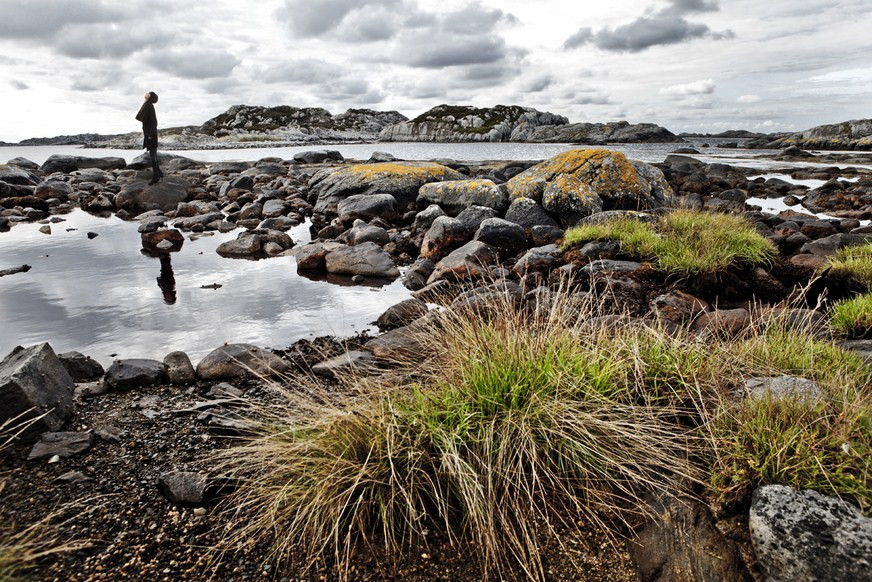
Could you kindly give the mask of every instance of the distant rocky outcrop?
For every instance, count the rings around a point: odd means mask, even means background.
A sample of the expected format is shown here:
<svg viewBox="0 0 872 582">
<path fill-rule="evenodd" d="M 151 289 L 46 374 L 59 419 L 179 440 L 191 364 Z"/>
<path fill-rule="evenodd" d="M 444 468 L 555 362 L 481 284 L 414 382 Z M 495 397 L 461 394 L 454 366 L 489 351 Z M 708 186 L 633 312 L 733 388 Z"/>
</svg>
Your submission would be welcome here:
<svg viewBox="0 0 872 582">
<path fill-rule="evenodd" d="M 630 124 L 625 121 L 609 123 L 571 123 L 563 116 L 526 107 L 498 105 L 492 108 L 478 108 L 470 106 L 439 105 L 414 119 L 387 127 L 380 134 L 379 141 L 486 142 L 529 142 L 598 144 L 624 142 L 678 142 L 683 141 L 667 130 L 654 124 Z"/>
<path fill-rule="evenodd" d="M 822 125 L 800 132 L 770 136 L 748 142 L 745 147 L 752 147 L 770 149 L 783 149 L 791 146 L 795 146 L 806 149 L 844 150 L 872 150 L 872 119 L 860 119 L 847 121 L 835 124 Z"/>
</svg>

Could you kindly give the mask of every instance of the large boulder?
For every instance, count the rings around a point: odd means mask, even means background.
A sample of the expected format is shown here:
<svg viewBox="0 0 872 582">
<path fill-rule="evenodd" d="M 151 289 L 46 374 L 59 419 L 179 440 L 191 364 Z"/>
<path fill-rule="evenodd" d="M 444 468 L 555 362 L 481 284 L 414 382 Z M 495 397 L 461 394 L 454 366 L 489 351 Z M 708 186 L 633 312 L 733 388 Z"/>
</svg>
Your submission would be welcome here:
<svg viewBox="0 0 872 582">
<path fill-rule="evenodd" d="M 16 165 L 4 165 L 0 164 L 0 182 L 5 182 L 6 184 L 21 185 L 33 185 L 37 183 L 36 179 L 27 171 L 21 167 Z"/>
<path fill-rule="evenodd" d="M 90 357 L 74 351 L 58 354 L 58 356 L 63 365 L 75 382 L 85 382 L 97 380 L 103 377 L 105 371 L 101 364 Z"/>
<path fill-rule="evenodd" d="M 25 422 L 38 417 L 20 437 L 23 442 L 34 442 L 42 432 L 59 430 L 72 412 L 72 399 L 75 386 L 73 380 L 48 343 L 44 343 L 26 348 L 17 347 L 0 362 L 0 427 L 8 421 L 12 425 L 2 427 L 9 430 L 20 422 Z M 0 443 L 4 439 L 0 433 Z"/>
<path fill-rule="evenodd" d="M 314 212 L 322 214 L 337 214 L 339 202 L 352 195 L 384 193 L 392 195 L 401 207 L 415 200 L 421 186 L 427 183 L 465 179 L 463 175 L 445 166 L 439 164 L 426 162 L 389 162 L 372 164 L 358 164 L 332 171 L 326 170 L 315 174 L 309 183 L 310 195 L 316 198 Z"/>
<path fill-rule="evenodd" d="M 671 204 L 672 192 L 660 170 L 642 162 L 630 161 L 622 153 L 599 149 L 586 150 L 574 149 L 560 154 L 517 175 L 506 183 L 510 199 L 529 198 L 541 203 L 545 210 L 557 217 L 564 227 L 573 225 L 582 218 L 603 210 L 625 209 L 638 210 L 662 207 Z"/>
<path fill-rule="evenodd" d="M 325 264 L 327 272 L 336 274 L 365 276 L 377 278 L 395 278 L 399 276 L 399 271 L 394 264 L 389 254 L 376 244 L 372 242 L 365 242 L 355 246 L 343 246 L 328 253 L 325 257 Z"/>
<path fill-rule="evenodd" d="M 212 351 L 199 362 L 196 368 L 197 377 L 203 380 L 218 380 L 265 377 L 286 374 L 290 369 L 289 364 L 273 353 L 258 347 L 247 344 L 227 344 Z"/>
<path fill-rule="evenodd" d="M 417 199 L 418 204 L 434 203 L 442 207 L 449 216 L 456 216 L 465 209 L 471 206 L 482 206 L 492 208 L 498 212 L 503 212 L 508 206 L 507 195 L 503 189 L 490 180 L 457 180 L 453 181 L 423 184 L 420 189 Z"/>
<path fill-rule="evenodd" d="M 126 165 L 124 158 L 116 157 L 94 158 L 89 157 L 66 155 L 52 155 L 42 164 L 41 168 L 47 175 L 56 172 L 68 173 L 78 170 L 88 168 L 95 168 L 106 170 L 123 169 Z"/>
<path fill-rule="evenodd" d="M 183 179 L 175 176 L 169 176 L 154 184 L 150 184 L 144 180 L 137 180 L 125 186 L 115 197 L 116 207 L 135 212 L 144 212 L 150 210 L 160 210 L 167 212 L 176 209 L 179 203 L 187 199 L 190 183 Z"/>
<path fill-rule="evenodd" d="M 775 582 L 799 582 L 821 580 L 859 581 L 872 579 L 872 519 L 863 516 L 859 509 L 840 499 L 809 490 L 798 490 L 782 485 L 770 485 L 754 490 L 749 518 L 749 527 L 754 551 L 767 580 Z"/>
</svg>

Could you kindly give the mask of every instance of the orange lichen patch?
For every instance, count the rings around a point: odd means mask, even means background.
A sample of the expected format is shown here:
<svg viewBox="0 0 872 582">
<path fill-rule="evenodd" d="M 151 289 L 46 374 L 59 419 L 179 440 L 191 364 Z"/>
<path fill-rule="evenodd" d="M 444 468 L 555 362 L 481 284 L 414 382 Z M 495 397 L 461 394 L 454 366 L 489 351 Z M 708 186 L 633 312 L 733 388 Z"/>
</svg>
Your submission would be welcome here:
<svg viewBox="0 0 872 582">
<path fill-rule="evenodd" d="M 352 175 L 359 176 L 361 180 L 366 181 L 389 177 L 406 177 L 414 179 L 458 179 L 461 175 L 448 167 L 433 163 L 412 163 L 384 162 L 372 164 L 359 164 L 340 170 Z"/>
<path fill-rule="evenodd" d="M 644 195 L 644 187 L 632 165 L 622 153 L 601 149 L 575 149 L 560 154 L 517 175 L 506 184 L 510 198 L 529 197 L 540 201 L 547 182 L 551 182 L 560 176 L 568 174 L 576 176 L 579 181 L 590 185 L 594 192 L 602 194 L 616 193 L 620 195 Z"/>
</svg>

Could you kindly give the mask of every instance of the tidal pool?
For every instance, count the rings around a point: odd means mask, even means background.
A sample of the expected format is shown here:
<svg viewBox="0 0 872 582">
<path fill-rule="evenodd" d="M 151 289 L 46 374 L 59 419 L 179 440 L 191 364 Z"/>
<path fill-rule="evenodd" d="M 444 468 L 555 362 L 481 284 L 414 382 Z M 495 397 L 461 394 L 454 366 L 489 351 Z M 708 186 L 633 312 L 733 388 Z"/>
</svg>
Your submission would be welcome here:
<svg viewBox="0 0 872 582">
<path fill-rule="evenodd" d="M 355 286 L 344 276 L 317 281 L 298 274 L 294 257 L 280 257 L 254 261 L 223 258 L 214 251 L 220 243 L 236 237 L 240 230 L 184 242 L 182 250 L 162 260 L 143 254 L 137 222 L 126 222 L 114 217 L 102 218 L 77 210 L 60 217 L 65 220 L 51 225 L 52 235 L 39 233 L 40 224 L 20 224 L 0 234 L 0 270 L 28 264 L 33 268 L 26 272 L 0 277 L 0 359 L 16 346 L 48 341 L 56 352 L 78 350 L 106 365 L 116 358 L 161 358 L 172 350 L 186 351 L 195 363 L 207 353 L 225 343 L 250 343 L 264 347 L 286 347 L 299 339 L 330 335 L 348 336 L 372 328 L 371 323 L 387 308 L 411 296 L 400 282 L 371 281 Z M 307 224 L 288 232 L 298 245 L 309 240 Z"/>
</svg>

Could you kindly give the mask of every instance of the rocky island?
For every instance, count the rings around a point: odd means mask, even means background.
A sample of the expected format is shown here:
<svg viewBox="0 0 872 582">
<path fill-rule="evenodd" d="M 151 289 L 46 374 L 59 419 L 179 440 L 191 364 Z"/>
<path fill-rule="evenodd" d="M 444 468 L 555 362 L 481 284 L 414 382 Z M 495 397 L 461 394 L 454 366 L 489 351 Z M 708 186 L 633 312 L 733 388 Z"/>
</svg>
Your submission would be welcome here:
<svg viewBox="0 0 872 582">
<path fill-rule="evenodd" d="M 870 404 L 872 245 L 872 172 L 828 164 L 842 158 L 787 151 L 793 178 L 820 181 L 816 188 L 755 176 L 751 169 L 674 154 L 653 165 L 605 149 L 572 149 L 545 161 L 406 161 L 382 154 L 353 162 L 330 150 L 247 162 L 207 163 L 162 153 L 166 180 L 150 186 L 146 160 L 52 157 L 40 166 L 20 158 L 0 167 L 0 229 L 53 220 L 74 209 L 136 221 L 145 251 L 172 254 L 185 239 L 221 231 L 240 233 L 218 253 L 262 259 L 292 254 L 299 270 L 351 278 L 401 279 L 414 295 L 378 317 L 379 334 L 302 341 L 279 351 L 239 344 L 219 346 L 195 365 L 184 352 L 172 351 L 161 360 L 123 359 L 106 369 L 81 353 L 55 354 L 49 343 L 17 348 L 0 363 L 0 483 L 3 523 L 34 525 L 10 532 L 4 544 L 40 578 L 61 578 L 73 571 L 91 579 L 152 578 L 452 578 L 671 580 L 687 575 L 714 580 L 866 578 L 872 553 Z M 553 135 L 573 125 L 549 114 L 510 108 L 495 113 L 439 108 L 432 116 L 382 126 L 381 134 L 510 138 Z M 392 117 L 361 110 L 338 121 L 322 111 L 233 109 L 207 124 L 211 133 L 282 132 L 302 116 L 322 118 L 325 132 L 370 132 Z M 313 241 L 300 246 L 285 233 L 311 220 Z M 781 199 L 791 210 L 765 213 L 756 201 Z M 624 136 L 619 126 L 565 130 Z M 52 551 L 47 559 L 28 540 Z"/>
</svg>

